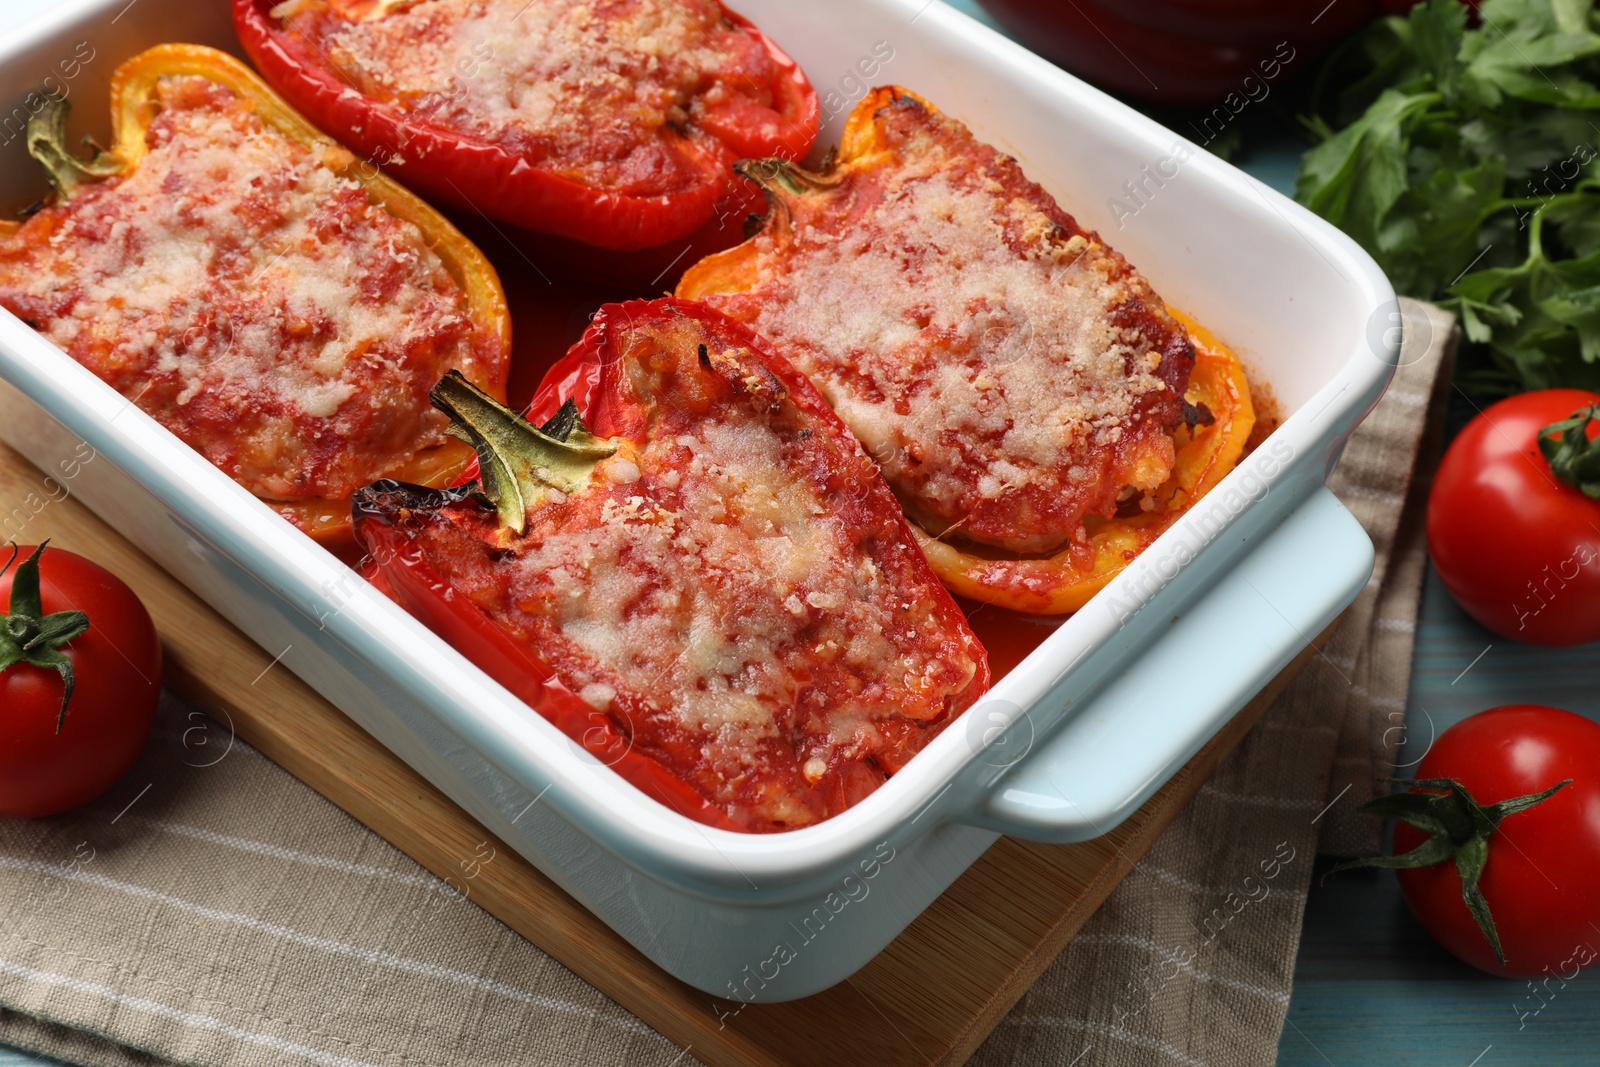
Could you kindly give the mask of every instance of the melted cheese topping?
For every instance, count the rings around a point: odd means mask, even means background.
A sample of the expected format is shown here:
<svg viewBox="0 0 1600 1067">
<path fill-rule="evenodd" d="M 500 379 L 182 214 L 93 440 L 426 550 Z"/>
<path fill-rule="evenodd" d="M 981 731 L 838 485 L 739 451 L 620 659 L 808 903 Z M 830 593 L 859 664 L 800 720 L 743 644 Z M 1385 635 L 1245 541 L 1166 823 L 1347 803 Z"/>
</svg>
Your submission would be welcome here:
<svg viewBox="0 0 1600 1067">
<path fill-rule="evenodd" d="M 401 6 L 363 22 L 326 15 L 321 4 L 294 0 L 272 10 L 288 31 L 316 44 L 327 61 L 369 96 L 398 105 L 412 117 L 503 146 L 547 168 L 592 185 L 625 187 L 636 195 L 650 195 L 699 178 L 699 169 L 676 147 L 705 111 L 743 95 L 770 106 L 773 64 L 757 42 L 725 21 L 717 0 L 436 0 Z"/>
<path fill-rule="evenodd" d="M 1180 334 L 1140 276 L 1093 234 L 1062 226 L 1052 217 L 1053 201 L 954 121 L 925 113 L 921 124 L 895 145 L 894 161 L 841 167 L 839 188 L 785 198 L 791 225 L 770 225 L 753 242 L 760 281 L 750 292 L 704 298 L 756 328 L 808 374 L 878 462 L 910 511 L 936 531 L 955 526 L 961 536 L 1024 550 L 1044 550 L 1082 534 L 1084 516 L 1111 514 L 1125 485 L 1153 489 L 1170 473 L 1174 451 L 1161 420 L 1148 418 L 1153 403 L 1170 419 L 1179 395 L 1162 372 L 1164 351 Z"/>
<path fill-rule="evenodd" d="M 168 77 L 157 88 L 161 111 L 148 128 L 148 153 L 132 173 L 84 189 L 72 201 L 41 211 L 0 253 L 0 301 L 259 496 L 272 499 L 341 498 L 415 452 L 443 441 L 444 418 L 430 409 L 426 392 L 451 365 L 479 377 L 464 295 L 414 226 L 369 203 L 362 185 L 331 170 L 318 153 L 265 126 L 244 99 L 201 77 Z"/>
<path fill-rule="evenodd" d="M 870 559 L 859 554 L 852 535 L 783 460 L 780 438 L 759 424 L 702 426 L 697 437 L 682 433 L 668 444 L 652 443 L 638 463 L 653 474 L 606 492 L 596 528 L 556 525 L 521 558 L 513 588 L 534 593 L 567 638 L 594 660 L 595 679 L 577 675 L 579 685 L 601 679 L 618 690 L 651 696 L 684 727 L 710 736 L 714 761 L 727 764 L 748 758 L 751 737 L 776 736 L 779 713 L 808 702 L 819 707 L 823 692 L 803 679 L 820 662 L 836 661 L 844 671 L 869 671 L 878 664 L 894 665 L 890 673 L 866 683 L 859 706 L 869 713 L 898 713 L 902 692 L 938 666 L 923 660 L 902 661 L 889 635 L 896 623 L 886 579 Z M 829 738 L 829 745 L 851 744 L 849 735 Z M 803 651 L 804 671 L 790 653 Z"/>
</svg>

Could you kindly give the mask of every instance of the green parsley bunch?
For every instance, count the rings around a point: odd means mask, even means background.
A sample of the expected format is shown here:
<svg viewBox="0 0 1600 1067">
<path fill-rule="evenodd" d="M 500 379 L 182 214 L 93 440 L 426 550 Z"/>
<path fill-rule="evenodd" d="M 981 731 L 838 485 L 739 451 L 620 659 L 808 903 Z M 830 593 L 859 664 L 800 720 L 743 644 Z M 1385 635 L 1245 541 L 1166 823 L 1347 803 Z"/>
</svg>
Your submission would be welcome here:
<svg viewBox="0 0 1600 1067">
<path fill-rule="evenodd" d="M 1400 293 L 1440 302 L 1458 311 L 1467 337 L 1493 355 L 1459 379 L 1470 392 L 1489 394 L 1558 386 L 1600 389 L 1600 31 L 1600 17 L 1592 0 L 1484 0 L 1474 27 L 1459 0 L 1426 0 L 1407 17 L 1382 19 L 1357 40 L 1364 72 L 1343 91 L 1333 122 L 1321 115 L 1308 120 L 1320 142 L 1303 157 L 1296 199 L 1347 232 L 1374 256 Z M 1352 58 L 1335 59 L 1325 73 L 1348 74 Z"/>
</svg>

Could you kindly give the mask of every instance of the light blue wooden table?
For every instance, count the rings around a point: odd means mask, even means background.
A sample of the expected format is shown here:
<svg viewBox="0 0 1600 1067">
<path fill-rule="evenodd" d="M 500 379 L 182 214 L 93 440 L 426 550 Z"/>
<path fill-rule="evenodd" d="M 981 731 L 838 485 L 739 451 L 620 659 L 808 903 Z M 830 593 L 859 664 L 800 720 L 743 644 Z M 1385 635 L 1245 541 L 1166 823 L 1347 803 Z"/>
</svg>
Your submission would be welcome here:
<svg viewBox="0 0 1600 1067">
<path fill-rule="evenodd" d="M 1590 968 L 1560 990 L 1536 1016 L 1518 1021 L 1531 1002 L 1523 982 L 1492 977 L 1459 963 L 1435 945 L 1408 912 L 1391 872 L 1349 872 L 1310 892 L 1288 1019 L 1280 1046 L 1280 1067 L 1319 1067 L 1376 1064 L 1427 1067 L 1593 1067 L 1600 1062 L 1600 969 Z M 1504 641 L 1468 620 L 1431 572 L 1417 630 L 1405 764 L 1419 758 L 1429 736 L 1422 707 L 1440 730 L 1477 711 L 1506 703 L 1537 703 L 1563 707 L 1600 721 L 1600 644 L 1568 650 L 1537 649 Z"/>
<path fill-rule="evenodd" d="M 1457 962 L 1432 943 L 1407 910 L 1389 872 L 1351 872 L 1310 891 L 1292 998 L 1279 1054 L 1279 1067 L 1600 1067 L 1600 968 L 1593 968 L 1568 984 L 1537 1016 L 1518 1022 L 1527 989 L 1519 982 L 1484 975 Z M 1573 650 L 1541 650 L 1499 640 L 1466 617 L 1430 573 L 1417 633 L 1407 746 L 1425 746 L 1429 737 L 1417 708 L 1424 708 L 1440 730 L 1472 713 L 1504 703 L 1546 703 L 1600 719 L 1600 644 Z M 1239 161 L 1245 170 L 1288 194 L 1299 149 L 1286 140 L 1253 150 Z M 19 24 L 32 7 L 24 0 L 0 0 L 0 32 Z M 55 1067 L 54 1062 L 0 1047 L 0 1067 Z M 979 15 L 972 0 L 955 0 L 956 7 Z M 1420 757 L 1421 750 L 1408 748 L 1402 765 Z"/>
</svg>

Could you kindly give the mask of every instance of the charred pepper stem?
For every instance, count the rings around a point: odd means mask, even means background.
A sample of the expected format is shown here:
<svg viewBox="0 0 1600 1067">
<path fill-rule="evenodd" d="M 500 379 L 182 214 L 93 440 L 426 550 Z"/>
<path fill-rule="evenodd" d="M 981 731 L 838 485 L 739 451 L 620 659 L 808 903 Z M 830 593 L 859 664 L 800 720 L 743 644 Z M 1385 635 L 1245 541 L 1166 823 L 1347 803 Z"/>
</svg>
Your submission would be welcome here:
<svg viewBox="0 0 1600 1067">
<path fill-rule="evenodd" d="M 739 174 L 758 185 L 771 197 L 780 197 L 784 194 L 799 195 L 836 187 L 840 182 L 826 173 L 830 168 L 829 164 L 824 164 L 824 173 L 811 172 L 787 160 L 779 158 L 768 158 L 756 160 L 742 160 L 735 163 L 732 168 Z"/>
<path fill-rule="evenodd" d="M 772 222 L 780 229 L 788 226 L 789 212 L 787 199 L 832 189 L 840 184 L 840 179 L 830 176 L 836 157 L 835 151 L 830 150 L 821 172 L 811 172 L 781 157 L 739 161 L 733 164 L 734 171 L 759 186 L 766 196 L 768 211 L 765 217 L 753 214 L 745 221 L 744 236 L 748 241 Z"/>
<path fill-rule="evenodd" d="M 79 159 L 66 146 L 66 126 L 70 105 L 65 98 L 49 94 L 40 110 L 29 119 L 26 132 L 28 151 L 47 173 L 52 184 L 63 199 L 68 200 L 85 185 L 122 173 L 126 167 L 122 158 L 114 151 L 99 150 L 88 160 Z"/>
<path fill-rule="evenodd" d="M 1538 442 L 1541 452 L 1559 481 L 1578 490 L 1591 499 L 1600 500 L 1600 439 L 1590 440 L 1587 433 L 1590 422 L 1600 415 L 1600 403 L 1580 410 L 1567 419 L 1550 424 L 1540 431 Z"/>
<path fill-rule="evenodd" d="M 1464 901 L 1502 966 L 1506 965 L 1501 943 L 1487 902 L 1478 885 L 1487 860 L 1489 840 L 1504 817 L 1537 806 L 1573 781 L 1568 778 L 1541 792 L 1507 799 L 1487 806 L 1479 804 L 1465 787 L 1453 779 L 1380 779 L 1431 791 L 1422 793 L 1407 791 L 1378 798 L 1360 806 L 1358 812 L 1402 821 L 1430 835 L 1413 850 L 1399 855 L 1362 858 L 1341 863 L 1330 869 L 1324 879 L 1344 870 L 1365 867 L 1393 869 L 1413 869 L 1453 861 L 1460 876 Z"/>
<path fill-rule="evenodd" d="M 62 677 L 64 688 L 56 730 L 60 734 L 74 687 L 73 663 L 58 648 L 89 630 L 89 621 L 82 611 L 70 610 L 45 615 L 41 607 L 39 562 L 47 544 L 47 540 L 38 546 L 32 555 L 18 566 L 13 578 L 8 615 L 0 616 L 0 673 L 21 662 L 57 672 Z M 13 542 L 11 555 L 0 569 L 1 577 L 16 560 L 19 550 Z"/>
<path fill-rule="evenodd" d="M 587 485 L 597 464 L 617 452 L 616 443 L 589 434 L 570 399 L 541 430 L 452 370 L 429 392 L 433 405 L 452 419 L 447 432 L 473 447 L 479 456 L 481 490 L 495 508 L 502 526 L 519 534 L 526 530 L 526 513 L 553 490 L 570 495 Z"/>
</svg>

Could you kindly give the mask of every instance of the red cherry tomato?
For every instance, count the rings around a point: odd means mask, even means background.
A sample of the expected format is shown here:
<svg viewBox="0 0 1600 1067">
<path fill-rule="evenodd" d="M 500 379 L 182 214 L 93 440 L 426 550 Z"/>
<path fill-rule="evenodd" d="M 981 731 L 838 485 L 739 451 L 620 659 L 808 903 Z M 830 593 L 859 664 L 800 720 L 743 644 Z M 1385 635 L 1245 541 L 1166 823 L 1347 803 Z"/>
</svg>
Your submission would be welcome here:
<svg viewBox="0 0 1600 1067">
<path fill-rule="evenodd" d="M 1569 711 L 1534 705 L 1513 705 L 1490 709 L 1462 721 L 1441 734 L 1418 767 L 1416 777 L 1458 780 L 1482 806 L 1542 791 L 1570 777 L 1572 783 L 1532 808 L 1507 815 L 1488 839 L 1488 856 L 1478 883 L 1502 943 L 1506 964 L 1503 969 L 1463 900 L 1461 878 L 1453 861 L 1396 872 L 1409 907 L 1433 938 L 1459 958 L 1495 975 L 1518 977 L 1571 976 L 1600 954 L 1600 726 Z M 1394 853 L 1398 855 L 1421 845 L 1427 835 L 1411 825 L 1395 823 Z"/>
<path fill-rule="evenodd" d="M 54 814 L 83 804 L 102 794 L 126 772 L 139 753 L 151 727 L 161 687 L 162 654 L 156 632 L 146 609 L 124 582 L 97 564 L 65 550 L 48 548 L 38 557 L 39 603 L 43 617 L 81 610 L 87 618 L 88 629 L 59 645 L 58 652 L 70 662 L 74 688 L 63 715 L 64 677 L 56 670 L 22 661 L 0 670 L 0 817 L 28 817 Z M 36 549 L 24 545 L 0 579 L 0 625 L 14 632 L 26 624 L 17 620 L 34 613 L 20 610 L 13 589 L 20 576 L 26 586 L 27 562 Z M 11 554 L 8 549 L 0 551 L 0 564 Z"/>
<path fill-rule="evenodd" d="M 1600 639 L 1600 502 L 1557 480 L 1537 444 L 1541 429 L 1599 401 L 1597 394 L 1581 390 L 1557 389 L 1532 392 L 1500 401 L 1476 416 L 1452 443 L 1442 461 L 1429 500 L 1426 537 L 1434 564 L 1446 587 L 1473 618 L 1504 637 L 1542 645 L 1571 645 Z M 1590 441 L 1600 437 L 1600 419 L 1587 427 Z"/>
</svg>

